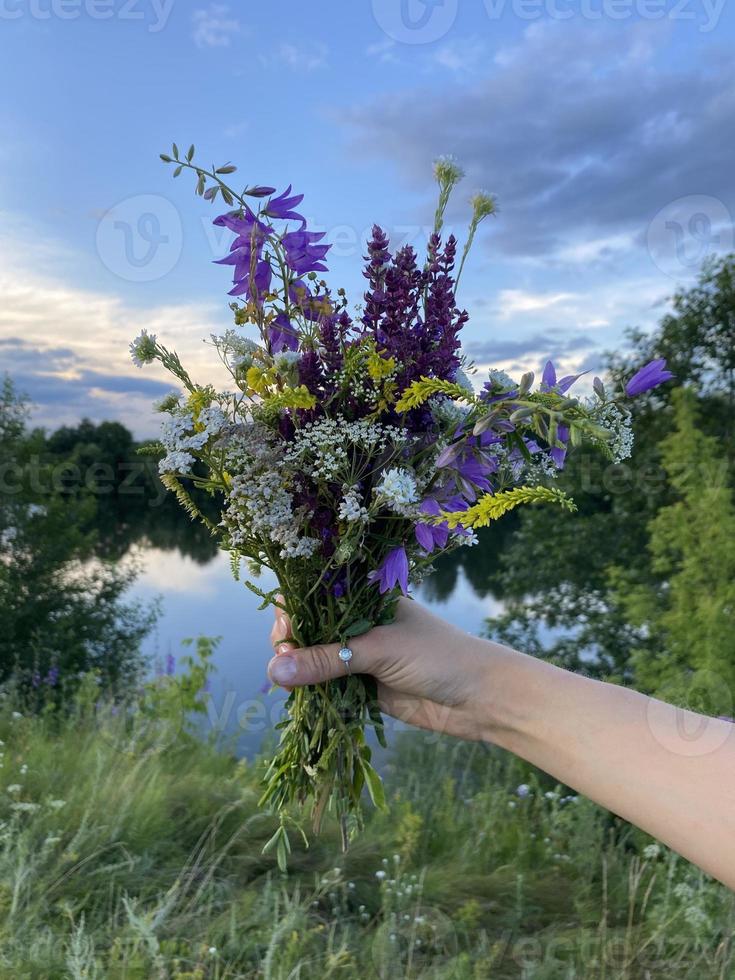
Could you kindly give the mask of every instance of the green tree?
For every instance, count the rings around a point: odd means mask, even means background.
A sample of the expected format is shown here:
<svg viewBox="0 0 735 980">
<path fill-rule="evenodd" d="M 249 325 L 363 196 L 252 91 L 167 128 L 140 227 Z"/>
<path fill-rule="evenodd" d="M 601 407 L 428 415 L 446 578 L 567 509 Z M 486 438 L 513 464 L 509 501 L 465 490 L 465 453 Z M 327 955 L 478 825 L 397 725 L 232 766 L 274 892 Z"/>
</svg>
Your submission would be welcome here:
<svg viewBox="0 0 735 980">
<path fill-rule="evenodd" d="M 43 460 L 53 468 L 55 492 L 68 497 L 94 496 L 95 504 L 87 529 L 94 532 L 96 555 L 113 560 L 121 559 L 135 543 L 167 550 L 175 549 L 201 563 L 210 562 L 217 552 L 217 543 L 203 525 L 188 520 L 173 495 L 159 481 L 156 458 L 140 455 L 132 433 L 119 422 L 96 423 L 84 418 L 78 425 L 62 427 L 48 436 L 41 434 Z M 197 505 L 211 518 L 218 519 L 215 502 L 206 494 L 197 492 Z"/>
<path fill-rule="evenodd" d="M 519 528 L 499 557 L 493 590 L 506 601 L 506 612 L 489 623 L 493 636 L 569 667 L 624 681 L 633 680 L 634 665 L 629 653 L 640 637 L 611 585 L 608 570 L 611 566 L 635 569 L 639 582 L 657 583 L 661 580 L 647 547 L 649 523 L 661 509 L 678 499 L 662 462 L 662 446 L 675 423 L 672 396 L 677 387 L 688 386 L 695 390 L 703 434 L 716 440 L 727 469 L 725 479 L 732 484 L 735 341 L 735 255 L 706 262 L 697 285 L 672 297 L 671 310 L 652 333 L 630 332 L 631 353 L 610 355 L 606 366 L 619 385 L 654 357 L 666 357 L 677 381 L 631 401 L 635 442 L 632 458 L 614 466 L 592 452 L 572 453 L 559 483 L 578 503 L 579 513 L 571 516 L 538 508 L 519 515 Z"/>
<path fill-rule="evenodd" d="M 96 500 L 92 493 L 72 495 L 55 492 L 50 468 L 41 462 L 42 437 L 27 431 L 27 409 L 6 378 L 0 397 L 0 683 L 12 678 L 27 691 L 59 696 L 59 692 L 75 685 L 81 673 L 96 669 L 105 688 L 121 690 L 136 681 L 142 664 L 140 643 L 155 621 L 155 611 L 123 600 L 134 575 L 108 562 L 93 559 L 95 541 L 94 526 Z"/>
<path fill-rule="evenodd" d="M 658 582 L 640 581 L 635 569 L 613 569 L 612 579 L 620 605 L 631 623 L 639 629 L 642 641 L 631 653 L 637 683 L 650 692 L 681 703 L 691 700 L 691 691 L 696 691 L 701 706 L 710 711 L 732 713 L 735 690 L 735 505 L 720 442 L 701 433 L 697 400 L 692 390 L 680 389 L 673 393 L 675 428 L 661 443 L 662 461 L 676 499 L 660 510 L 649 524 L 651 565 Z"/>
</svg>

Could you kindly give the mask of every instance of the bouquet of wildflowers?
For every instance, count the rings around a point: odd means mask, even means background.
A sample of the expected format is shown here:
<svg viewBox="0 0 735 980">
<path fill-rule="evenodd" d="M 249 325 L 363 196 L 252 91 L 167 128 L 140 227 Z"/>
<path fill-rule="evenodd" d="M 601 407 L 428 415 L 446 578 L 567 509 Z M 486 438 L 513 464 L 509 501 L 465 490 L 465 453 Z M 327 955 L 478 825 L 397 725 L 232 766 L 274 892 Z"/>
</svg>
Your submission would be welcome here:
<svg viewBox="0 0 735 980">
<path fill-rule="evenodd" d="M 552 483 L 569 447 L 590 441 L 618 460 L 631 451 L 630 419 L 621 398 L 613 398 L 595 378 L 594 396 L 582 402 L 568 393 L 577 377 L 558 377 L 549 362 L 537 387 L 531 372 L 518 380 L 492 370 L 481 386 L 471 383 L 459 339 L 469 315 L 456 304 L 455 287 L 479 224 L 496 209 L 492 196 L 475 195 L 466 243 L 459 258 L 455 237 L 441 237 L 448 197 L 463 174 L 450 159 L 435 164 L 440 197 L 424 260 L 409 245 L 392 252 L 387 236 L 376 225 L 367 248 L 363 305 L 351 310 L 343 290 L 332 291 L 322 277 L 329 248 L 298 211 L 303 196 L 252 185 L 238 193 L 227 181 L 235 166 L 204 169 L 176 148 L 163 161 L 195 174 L 197 193 L 212 202 L 221 197 L 229 209 L 213 222 L 235 234 L 228 255 L 218 262 L 232 267 L 234 328 L 210 341 L 231 376 L 231 391 L 192 381 L 177 355 L 144 331 L 130 346 L 137 365 L 160 360 L 184 389 L 163 402 L 161 478 L 191 514 L 204 520 L 231 556 L 236 575 L 244 562 L 254 578 L 262 567 L 272 569 L 280 584 L 271 593 L 247 583 L 267 604 L 283 604 L 298 644 L 341 643 L 391 619 L 398 596 L 407 594 L 439 554 L 476 543 L 475 530 L 521 504 L 550 503 L 573 510 L 573 503 Z M 381 806 L 382 789 L 364 733 L 368 725 L 384 737 L 372 678 L 345 673 L 344 678 L 290 693 L 280 743 L 266 775 L 263 802 L 284 816 L 290 804 L 312 802 L 315 829 L 328 809 L 337 814 L 345 842 L 360 822 L 362 788 Z M 198 510 L 189 492 L 191 485 L 217 496 L 222 520 L 211 524 Z M 670 376 L 657 361 L 630 381 L 628 395 L 645 390 Z M 272 842 L 283 862 L 289 845 L 284 822 Z"/>
</svg>

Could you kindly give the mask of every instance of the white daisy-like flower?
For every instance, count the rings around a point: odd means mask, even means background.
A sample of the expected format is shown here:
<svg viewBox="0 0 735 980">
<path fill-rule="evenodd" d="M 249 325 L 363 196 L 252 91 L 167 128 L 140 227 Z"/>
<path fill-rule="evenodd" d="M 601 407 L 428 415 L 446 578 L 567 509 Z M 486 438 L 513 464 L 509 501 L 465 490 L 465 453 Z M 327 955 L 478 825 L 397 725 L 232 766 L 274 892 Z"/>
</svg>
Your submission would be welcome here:
<svg viewBox="0 0 735 980">
<path fill-rule="evenodd" d="M 146 364 L 152 362 L 156 356 L 156 334 L 149 334 L 147 330 L 143 328 L 140 333 L 130 344 L 130 351 L 133 362 L 137 367 L 141 368 Z"/>
<path fill-rule="evenodd" d="M 296 366 L 302 354 L 297 351 L 285 350 L 274 355 L 274 368 L 280 373 L 287 374 Z"/>
<path fill-rule="evenodd" d="M 516 382 L 504 371 L 497 369 L 491 369 L 489 372 L 489 382 L 500 391 L 506 391 L 511 390 L 518 386 Z"/>
<path fill-rule="evenodd" d="M 418 502 L 418 491 L 415 477 L 407 470 L 403 468 L 391 468 L 384 472 L 379 483 L 375 489 L 376 496 L 392 510 L 398 513 L 402 513 Z"/>
<path fill-rule="evenodd" d="M 466 389 L 469 393 L 474 393 L 474 385 L 469 377 L 462 369 L 458 369 L 455 376 L 455 383 Z"/>
</svg>

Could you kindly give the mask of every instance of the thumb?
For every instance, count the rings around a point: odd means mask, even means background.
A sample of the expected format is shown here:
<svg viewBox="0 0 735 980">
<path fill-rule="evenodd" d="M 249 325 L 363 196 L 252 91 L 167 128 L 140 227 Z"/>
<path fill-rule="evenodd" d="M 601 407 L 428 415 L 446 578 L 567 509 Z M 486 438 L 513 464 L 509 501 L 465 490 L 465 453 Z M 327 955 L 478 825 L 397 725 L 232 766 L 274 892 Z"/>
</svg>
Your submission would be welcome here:
<svg viewBox="0 0 735 980">
<path fill-rule="evenodd" d="M 279 685 L 291 687 L 315 684 L 345 676 L 349 673 L 369 673 L 364 657 L 361 661 L 359 653 L 353 650 L 353 656 L 349 664 L 349 672 L 345 662 L 339 658 L 341 644 L 316 645 L 311 647 L 294 650 L 291 645 L 286 644 L 268 664 L 268 675 L 272 682 Z"/>
</svg>

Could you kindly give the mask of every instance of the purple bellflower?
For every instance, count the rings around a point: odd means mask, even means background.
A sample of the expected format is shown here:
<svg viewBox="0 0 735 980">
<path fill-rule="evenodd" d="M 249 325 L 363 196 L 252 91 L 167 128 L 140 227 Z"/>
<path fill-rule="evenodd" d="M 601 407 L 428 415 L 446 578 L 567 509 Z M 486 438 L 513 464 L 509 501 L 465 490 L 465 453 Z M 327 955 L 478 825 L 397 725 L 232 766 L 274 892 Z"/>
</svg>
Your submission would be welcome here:
<svg viewBox="0 0 735 980">
<path fill-rule="evenodd" d="M 548 392 L 554 390 L 562 394 L 566 392 L 585 372 L 575 375 L 569 375 L 557 380 L 557 376 L 555 368 L 552 361 L 548 361 L 545 366 L 540 387 L 542 391 Z"/>
<path fill-rule="evenodd" d="M 330 245 L 321 245 L 315 244 L 325 237 L 325 232 L 310 232 L 303 229 L 298 231 L 289 232 L 282 236 L 281 242 L 285 251 L 286 262 L 293 272 L 300 276 L 313 271 L 327 271 L 327 267 L 322 261 L 331 247 Z"/>
<path fill-rule="evenodd" d="M 392 590 L 398 584 L 405 596 L 408 592 L 408 579 L 409 569 L 408 558 L 404 547 L 400 546 L 391 550 L 386 557 L 378 570 L 371 572 L 368 576 L 368 580 L 379 585 L 380 593 L 383 594 Z"/>
<path fill-rule="evenodd" d="M 431 523 L 420 522 L 415 525 L 415 535 L 418 542 L 428 555 L 436 548 L 442 549 L 446 546 L 449 534 L 448 526 L 446 522 L 438 525 Z M 438 502 L 433 498 L 427 498 L 422 503 L 420 508 L 421 512 L 431 516 L 440 516 L 441 508 Z"/>
<path fill-rule="evenodd" d="M 299 337 L 296 329 L 291 323 L 283 312 L 280 311 L 268 327 L 270 345 L 272 353 L 279 353 L 285 350 L 296 351 L 299 346 Z"/>
<path fill-rule="evenodd" d="M 672 373 L 666 369 L 666 361 L 663 357 L 650 362 L 634 374 L 626 386 L 626 394 L 631 398 L 654 388 L 673 377 Z"/>
<path fill-rule="evenodd" d="M 567 445 L 570 434 L 570 430 L 568 426 L 563 425 L 559 425 L 557 431 L 557 440 L 564 445 L 560 446 L 551 446 L 549 453 L 557 469 L 562 469 L 564 465 L 567 453 Z"/>
<path fill-rule="evenodd" d="M 304 194 L 291 195 L 292 185 L 289 185 L 287 189 L 280 195 L 270 200 L 265 208 L 262 212 L 263 215 L 271 218 L 283 220 L 295 220 L 300 221 L 305 225 L 305 217 L 292 209 L 296 207 L 303 201 Z"/>
</svg>

